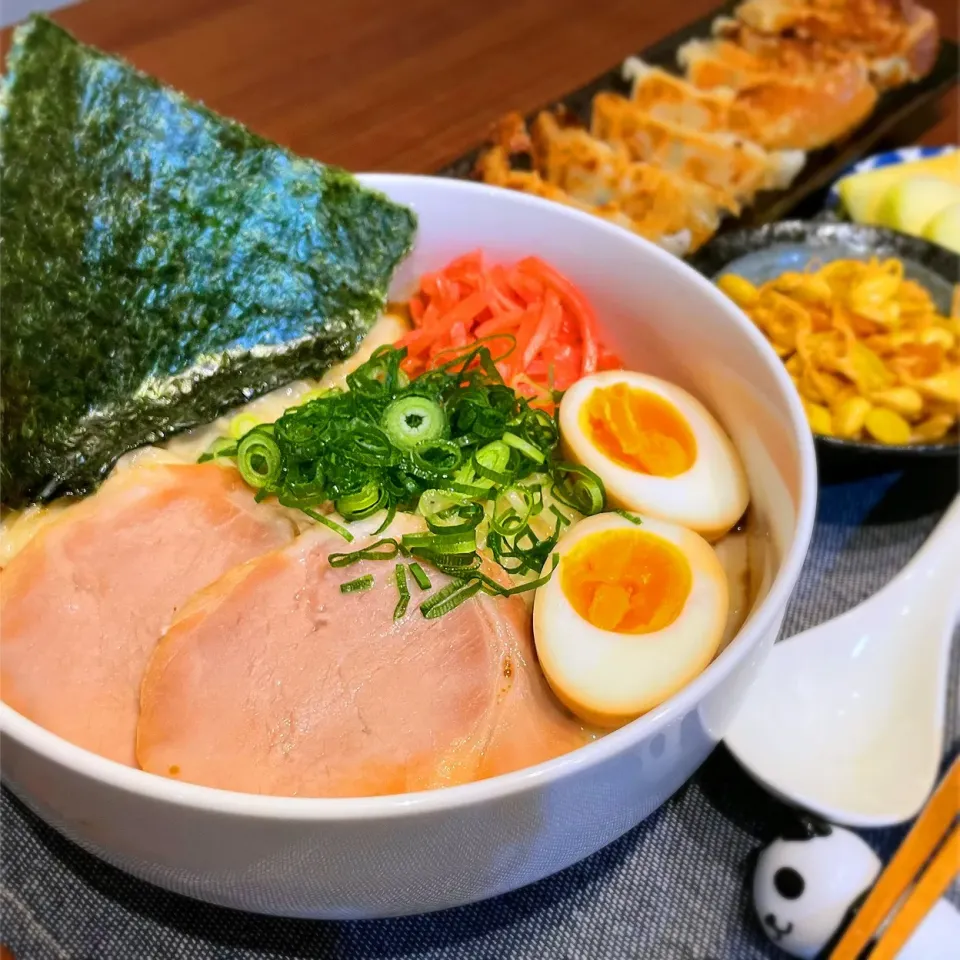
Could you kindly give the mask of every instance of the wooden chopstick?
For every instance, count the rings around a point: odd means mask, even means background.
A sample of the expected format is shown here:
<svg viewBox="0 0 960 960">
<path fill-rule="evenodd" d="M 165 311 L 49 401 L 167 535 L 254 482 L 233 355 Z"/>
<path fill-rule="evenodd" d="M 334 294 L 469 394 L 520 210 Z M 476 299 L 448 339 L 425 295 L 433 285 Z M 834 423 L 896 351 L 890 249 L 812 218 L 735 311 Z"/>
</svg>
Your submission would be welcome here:
<svg viewBox="0 0 960 960">
<path fill-rule="evenodd" d="M 852 922 L 831 954 L 829 960 L 856 960 L 884 920 L 950 831 L 960 809 L 960 756 L 951 766 Z M 894 920 L 887 932 L 893 931 L 895 925 L 904 942 L 935 902 L 952 876 L 949 870 L 951 862 L 943 857 L 944 851 L 952 856 L 953 870 L 957 870 L 957 831 L 953 830 L 940 853 L 930 865 L 938 868 L 926 885 L 921 880 L 904 906 L 916 899 L 914 907 L 905 915 L 902 927 Z M 930 902 L 925 901 L 941 878 L 943 870 L 947 872 L 946 881 Z"/>
<path fill-rule="evenodd" d="M 955 875 L 960 874 L 960 826 L 954 826 L 946 841 L 924 872 L 907 899 L 899 908 L 890 924 L 883 932 L 870 954 L 870 960 L 894 960 L 902 947 L 926 915 L 943 894 Z"/>
</svg>

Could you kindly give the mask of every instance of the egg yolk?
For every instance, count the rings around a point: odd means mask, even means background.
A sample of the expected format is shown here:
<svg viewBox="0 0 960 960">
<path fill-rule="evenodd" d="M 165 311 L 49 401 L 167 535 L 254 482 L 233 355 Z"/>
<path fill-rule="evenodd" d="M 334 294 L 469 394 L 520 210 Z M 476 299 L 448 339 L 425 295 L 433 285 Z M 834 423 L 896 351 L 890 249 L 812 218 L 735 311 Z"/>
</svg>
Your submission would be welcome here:
<svg viewBox="0 0 960 960">
<path fill-rule="evenodd" d="M 585 537 L 563 557 L 560 567 L 561 589 L 578 614 L 594 626 L 607 631 L 638 634 L 654 632 L 669 626 L 679 615 L 690 592 L 692 576 L 688 561 L 678 548 L 663 538 L 643 531 L 622 529 L 597 532 Z"/>
<path fill-rule="evenodd" d="M 652 392 L 618 383 L 611 386 L 595 389 L 583 405 L 580 417 L 582 427 L 591 443 L 611 460 L 632 470 L 660 477 L 673 477 L 685 472 L 694 464 L 697 450 L 695 437 L 687 424 L 672 404 Z"/>
</svg>

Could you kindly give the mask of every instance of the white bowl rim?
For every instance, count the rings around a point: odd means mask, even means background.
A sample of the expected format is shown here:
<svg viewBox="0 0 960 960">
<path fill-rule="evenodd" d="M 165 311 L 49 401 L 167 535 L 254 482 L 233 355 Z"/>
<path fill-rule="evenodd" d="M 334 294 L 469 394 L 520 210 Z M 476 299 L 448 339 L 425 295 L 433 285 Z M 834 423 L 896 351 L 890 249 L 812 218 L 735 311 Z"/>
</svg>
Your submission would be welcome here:
<svg viewBox="0 0 960 960">
<path fill-rule="evenodd" d="M 578 769 L 588 769 L 662 729 L 686 713 L 741 662 L 787 604 L 805 557 L 812 532 L 816 506 L 817 474 L 813 440 L 800 401 L 782 363 L 755 325 L 703 276 L 656 245 L 598 217 L 537 197 L 479 183 L 425 175 L 373 173 L 356 175 L 373 189 L 432 181 L 432 189 L 486 193 L 500 201 L 508 195 L 513 203 L 551 208 L 602 231 L 616 232 L 621 240 L 634 243 L 670 268 L 686 271 L 688 280 L 724 301 L 730 317 L 766 357 L 784 392 L 798 445 L 801 477 L 794 535 L 768 593 L 741 630 L 701 674 L 657 708 L 618 729 L 571 752 L 527 768 L 462 785 L 403 794 L 354 798 L 303 798 L 244 793 L 176 781 L 106 759 L 50 733 L 0 700 L 0 730 L 59 767 L 143 799 L 227 815 L 320 823 L 386 819 L 461 808 L 507 797 L 561 779 Z"/>
</svg>

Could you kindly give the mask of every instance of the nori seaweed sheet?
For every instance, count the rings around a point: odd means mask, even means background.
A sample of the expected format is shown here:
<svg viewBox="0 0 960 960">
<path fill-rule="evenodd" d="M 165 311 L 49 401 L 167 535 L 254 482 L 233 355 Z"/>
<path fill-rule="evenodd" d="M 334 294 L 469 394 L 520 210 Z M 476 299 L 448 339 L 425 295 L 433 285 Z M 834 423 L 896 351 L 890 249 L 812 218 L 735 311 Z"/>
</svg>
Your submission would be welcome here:
<svg viewBox="0 0 960 960">
<path fill-rule="evenodd" d="M 8 506 L 90 491 L 123 452 L 213 419 L 227 409 L 302 376 L 315 376 L 352 354 L 384 305 L 391 274 L 412 245 L 417 222 L 412 212 L 367 189 L 341 170 L 303 159 L 196 104 L 119 60 L 83 45 L 44 17 L 34 17 L 15 33 L 0 105 L 0 400 L 0 497 Z"/>
</svg>

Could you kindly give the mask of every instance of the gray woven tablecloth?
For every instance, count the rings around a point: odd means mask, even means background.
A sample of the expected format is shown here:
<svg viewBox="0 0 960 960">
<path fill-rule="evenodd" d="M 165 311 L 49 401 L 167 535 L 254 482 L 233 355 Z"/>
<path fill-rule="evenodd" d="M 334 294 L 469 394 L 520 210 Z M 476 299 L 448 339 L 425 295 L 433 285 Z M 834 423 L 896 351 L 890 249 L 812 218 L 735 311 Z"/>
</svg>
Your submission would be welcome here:
<svg viewBox="0 0 960 960">
<path fill-rule="evenodd" d="M 427 960 L 598 958 L 605 960 L 744 960 L 780 956 L 764 939 L 750 913 L 746 883 L 751 853 L 769 837 L 783 810 L 748 780 L 721 746 L 689 784 L 644 823 L 607 848 L 570 869 L 527 888 L 489 902 L 427 916 L 384 921 L 331 923 L 263 918 L 196 903 L 135 880 L 93 858 L 42 824 L 4 788 L 0 813 L 2 829 L 2 939 L 20 960 L 299 960 L 305 958 L 379 958 Z M 897 572 L 928 534 L 958 486 L 955 462 L 908 474 L 891 473 L 865 480 L 832 483 L 822 488 L 814 543 L 787 616 L 784 632 L 788 635 L 836 615 L 871 594 Z M 960 643 L 955 643 L 948 720 L 948 752 L 960 749 Z M 889 856 L 904 832 L 892 829 L 867 836 L 883 857 Z"/>
</svg>

